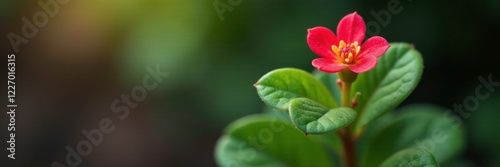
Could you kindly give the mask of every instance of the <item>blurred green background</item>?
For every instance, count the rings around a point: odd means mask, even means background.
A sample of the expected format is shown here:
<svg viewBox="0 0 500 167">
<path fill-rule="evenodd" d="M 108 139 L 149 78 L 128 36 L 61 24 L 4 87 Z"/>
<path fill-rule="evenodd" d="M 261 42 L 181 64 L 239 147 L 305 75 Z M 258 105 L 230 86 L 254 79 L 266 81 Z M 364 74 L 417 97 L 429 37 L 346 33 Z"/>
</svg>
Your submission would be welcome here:
<svg viewBox="0 0 500 167">
<path fill-rule="evenodd" d="M 493 0 L 469 1 L 394 0 L 356 1 L 341 0 L 287 1 L 282 0 L 268 1 L 241 0 L 236 6 L 225 0 L 71 0 L 66 4 L 59 4 L 59 12 L 53 17 L 49 17 L 47 25 L 39 28 L 38 33 L 25 44 L 20 44 L 16 57 L 18 114 L 17 119 L 17 157 L 15 161 L 4 159 L 8 153 L 3 150 L 1 163 L 10 166 L 48 166 L 56 160 L 64 164 L 67 152 L 65 146 L 75 147 L 84 137 L 81 130 L 97 128 L 102 118 L 110 118 L 117 127 L 112 133 L 104 135 L 104 141 L 94 148 L 89 156 L 83 157 L 82 166 L 215 166 L 213 155 L 214 144 L 227 124 L 240 117 L 262 111 L 264 106 L 252 85 L 264 74 L 273 69 L 284 67 L 294 67 L 312 71 L 311 60 L 316 57 L 310 50 L 306 42 L 307 29 L 317 26 L 324 26 L 335 30 L 338 22 L 344 15 L 357 11 L 364 19 L 366 23 L 375 22 L 381 26 L 378 35 L 385 37 L 389 42 L 412 42 L 424 57 L 425 67 L 422 80 L 412 95 L 402 105 L 413 103 L 431 103 L 451 109 L 454 103 L 460 104 L 468 96 L 474 94 L 475 87 L 480 84 L 478 77 L 492 75 L 494 81 L 500 81 L 500 57 L 497 52 L 500 36 L 500 2 Z M 500 132 L 496 127 L 500 94 L 498 90 L 492 93 L 490 98 L 480 103 L 480 108 L 464 120 L 467 131 L 468 146 L 457 160 L 457 164 L 468 166 L 499 166 Z M 1 0 L 0 5 L 0 32 L 5 35 L 0 42 L 1 55 L 15 53 L 7 37 L 9 31 L 21 35 L 23 23 L 20 18 L 26 17 L 31 20 L 34 13 L 43 10 L 36 1 L 20 0 Z M 156 89 L 149 91 L 145 100 L 140 102 L 125 120 L 118 119 L 119 115 L 110 111 L 110 104 L 124 94 L 129 94 L 134 87 L 142 84 L 142 78 L 148 74 L 146 66 L 154 67 L 158 65 L 170 74 Z M 378 13 L 397 3 L 402 11 L 383 18 L 388 23 L 382 26 L 373 13 Z M 214 2 L 230 8 L 219 17 Z M 7 69 L 2 67 L 2 82 L 5 88 Z M 1 125 L 7 125 L 7 115 L 2 114 Z M 2 141 L 6 141 L 8 132 L 4 129 L 1 136 Z"/>
</svg>

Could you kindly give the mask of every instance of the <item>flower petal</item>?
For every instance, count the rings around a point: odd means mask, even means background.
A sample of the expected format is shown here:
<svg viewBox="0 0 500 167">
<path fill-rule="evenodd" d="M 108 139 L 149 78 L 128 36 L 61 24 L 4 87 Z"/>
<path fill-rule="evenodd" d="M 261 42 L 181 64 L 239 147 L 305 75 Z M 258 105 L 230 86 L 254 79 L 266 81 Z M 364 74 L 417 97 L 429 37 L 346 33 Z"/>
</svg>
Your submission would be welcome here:
<svg viewBox="0 0 500 167">
<path fill-rule="evenodd" d="M 366 58 L 358 60 L 357 64 L 350 66 L 349 67 L 350 70 L 356 73 L 362 73 L 374 68 L 376 66 L 377 62 L 377 58 L 375 57 L 366 57 Z"/>
<path fill-rule="evenodd" d="M 358 12 L 354 12 L 343 17 L 340 21 L 337 27 L 337 31 L 338 39 L 343 40 L 348 44 L 357 41 L 358 43 L 362 43 L 365 36 L 366 31 L 366 27 L 364 21 L 361 16 L 356 13 Z"/>
<path fill-rule="evenodd" d="M 360 52 L 358 54 L 358 59 L 363 59 L 366 57 L 379 57 L 385 53 L 390 46 L 388 42 L 382 37 L 378 36 L 373 36 L 375 37 L 372 37 L 367 40 L 362 44 Z"/>
<path fill-rule="evenodd" d="M 329 58 L 334 57 L 334 54 L 332 50 L 332 45 L 338 45 L 338 39 L 335 35 L 330 29 L 323 27 L 313 27 L 315 28 L 308 29 L 307 42 L 311 50 L 316 54 L 322 57 Z"/>
<path fill-rule="evenodd" d="M 317 58 L 312 61 L 312 65 L 319 70 L 325 72 L 330 73 L 334 73 L 342 71 L 346 66 L 341 64 L 335 63 L 332 59 L 328 58 Z"/>
</svg>

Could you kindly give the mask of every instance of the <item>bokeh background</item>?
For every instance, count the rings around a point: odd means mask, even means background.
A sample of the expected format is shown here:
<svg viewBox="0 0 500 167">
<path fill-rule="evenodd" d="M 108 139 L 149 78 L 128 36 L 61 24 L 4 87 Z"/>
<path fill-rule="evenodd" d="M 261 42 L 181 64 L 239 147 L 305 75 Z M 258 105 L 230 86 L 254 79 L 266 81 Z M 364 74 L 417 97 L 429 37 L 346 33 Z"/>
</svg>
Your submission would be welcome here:
<svg viewBox="0 0 500 167">
<path fill-rule="evenodd" d="M 16 55 L 16 89 L 18 109 L 16 127 L 16 160 L 6 160 L 7 151 L 2 148 L 1 166 L 18 166 L 22 167 L 49 166 L 55 161 L 65 164 L 66 146 L 75 148 L 78 142 L 85 139 L 81 130 L 98 128 L 100 119 L 107 118 L 112 120 L 116 130 L 104 136 L 103 143 L 92 148 L 91 155 L 82 158 L 81 166 L 97 167 L 120 166 L 215 166 L 213 155 L 214 145 L 226 125 L 243 116 L 261 112 L 265 108 L 252 85 L 264 74 L 273 69 L 284 67 L 294 67 L 312 71 L 311 60 L 316 57 L 309 49 L 305 39 L 308 28 L 321 25 L 334 29 L 342 16 L 357 10 L 366 22 L 377 21 L 372 12 L 387 10 L 389 3 L 400 3 L 402 12 L 391 15 L 387 24 L 381 27 L 378 34 L 393 42 L 412 42 L 424 57 L 425 67 L 422 80 L 414 92 L 402 105 L 417 103 L 430 103 L 451 109 L 455 103 L 461 104 L 466 97 L 475 93 L 475 87 L 480 84 L 478 77 L 492 75 L 494 81 L 500 81 L 500 57 L 498 53 L 500 34 L 500 2 L 493 0 L 470 1 L 394 0 L 356 1 L 352 0 L 274 1 L 241 0 L 239 4 L 233 5 L 224 0 L 71 0 L 66 4 L 60 4 L 58 13 L 48 21 L 28 43 L 19 45 L 19 51 Z M 464 119 L 467 137 L 467 146 L 453 164 L 463 166 L 499 166 L 500 133 L 496 119 L 500 117 L 500 86 L 487 99 L 480 102 L 480 108 Z M 2 92 L 6 92 L 7 54 L 15 53 L 7 37 L 9 31 L 20 35 L 23 26 L 22 17 L 32 20 L 33 13 L 43 10 L 34 0 L 1 0 L 0 5 L 0 21 L 2 65 Z M 129 94 L 134 87 L 142 84 L 142 78 L 148 74 L 146 66 L 157 67 L 170 74 L 156 89 L 147 92 L 147 96 L 123 121 L 110 108 L 111 103 L 123 94 Z M 2 147 L 7 147 L 7 114 L 0 114 Z M 224 12 L 221 20 L 214 5 L 216 1 L 226 5 L 231 9 Z M 7 103 L 5 93 L 2 97 L 3 106 Z"/>
</svg>

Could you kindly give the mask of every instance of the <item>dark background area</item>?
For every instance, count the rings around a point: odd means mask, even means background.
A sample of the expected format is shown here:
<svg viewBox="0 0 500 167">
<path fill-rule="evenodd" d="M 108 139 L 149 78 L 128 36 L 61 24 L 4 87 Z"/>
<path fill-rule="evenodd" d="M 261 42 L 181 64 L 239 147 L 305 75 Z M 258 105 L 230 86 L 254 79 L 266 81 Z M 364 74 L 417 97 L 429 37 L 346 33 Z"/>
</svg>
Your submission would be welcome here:
<svg viewBox="0 0 500 167">
<path fill-rule="evenodd" d="M 38 33 L 25 44 L 19 45 L 19 52 L 15 53 L 6 35 L 10 32 L 22 35 L 23 17 L 32 20 L 33 14 L 43 10 L 36 1 L 20 0 L 2 0 L 0 4 L 0 22 L 2 65 L 2 90 L 6 92 L 7 54 L 16 53 L 16 94 L 18 107 L 16 117 L 16 160 L 6 159 L 7 151 L 1 148 L 1 166 L 48 166 L 55 161 L 65 164 L 66 146 L 75 148 L 79 141 L 86 139 L 81 130 L 98 128 L 100 119 L 108 118 L 113 121 L 115 131 L 104 135 L 102 143 L 94 147 L 89 155 L 82 158 L 82 166 L 214 166 L 213 150 L 215 143 L 226 125 L 243 116 L 262 112 L 264 106 L 252 86 L 265 72 L 282 67 L 294 67 L 312 71 L 311 61 L 316 57 L 310 50 L 306 42 L 307 29 L 317 26 L 324 26 L 335 30 L 338 22 L 344 15 L 357 11 L 364 19 L 366 23 L 375 22 L 381 26 L 378 35 L 385 37 L 389 42 L 406 42 L 414 44 L 424 57 L 424 72 L 421 82 L 413 93 L 402 105 L 417 103 L 430 103 L 451 109 L 455 103 L 460 104 L 468 95 L 474 95 L 476 86 L 480 84 L 478 77 L 492 75 L 494 81 L 500 81 L 500 57 L 498 53 L 500 34 L 500 2 L 493 0 L 469 1 L 393 0 L 360 1 L 346 0 L 284 1 L 259 1 L 241 0 L 240 4 L 232 6 L 225 0 L 217 0 L 233 8 L 219 17 L 213 4 L 216 0 L 144 0 L 128 1 L 108 0 L 70 1 L 66 4 L 59 4 L 59 10 L 54 17 L 49 17 L 46 25 L 38 28 Z M 499 166 L 500 132 L 497 128 L 496 119 L 499 115 L 500 90 L 495 90 L 486 101 L 480 101 L 480 108 L 464 120 L 468 145 L 457 159 L 455 164 L 466 166 Z M 145 67 L 157 67 L 170 74 L 154 90 L 148 91 L 145 100 L 138 102 L 138 107 L 131 109 L 129 116 L 123 120 L 119 119 L 120 114 L 112 112 L 110 105 L 123 94 L 129 94 L 134 87 L 142 85 L 143 78 L 149 74 Z M 384 27 L 373 13 L 387 12 L 388 4 L 400 2 L 401 12 L 391 14 Z M 2 147 L 6 147 L 8 115 L 1 113 L 0 118 Z M 2 101 L 7 104 L 5 92 Z"/>
</svg>

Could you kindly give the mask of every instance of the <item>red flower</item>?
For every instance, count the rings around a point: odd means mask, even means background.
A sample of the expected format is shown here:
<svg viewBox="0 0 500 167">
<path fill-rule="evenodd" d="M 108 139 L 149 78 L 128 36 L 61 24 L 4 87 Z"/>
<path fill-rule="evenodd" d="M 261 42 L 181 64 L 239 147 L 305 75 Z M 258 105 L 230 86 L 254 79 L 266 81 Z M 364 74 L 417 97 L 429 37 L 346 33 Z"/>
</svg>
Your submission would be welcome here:
<svg viewBox="0 0 500 167">
<path fill-rule="evenodd" d="M 311 64 L 319 70 L 330 73 L 340 72 L 347 67 L 352 71 L 356 73 L 360 73 L 365 72 L 375 67 L 377 63 L 377 58 L 384 54 L 389 47 L 388 43 L 383 37 L 377 36 L 372 37 L 363 42 L 365 35 L 366 27 L 362 17 L 355 12 L 344 16 L 340 21 L 337 28 L 337 37 L 330 29 L 323 27 L 315 27 L 308 30 L 307 42 L 312 51 L 321 57 L 313 60 Z"/>
</svg>

